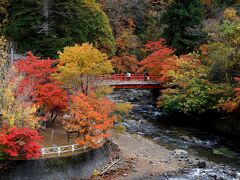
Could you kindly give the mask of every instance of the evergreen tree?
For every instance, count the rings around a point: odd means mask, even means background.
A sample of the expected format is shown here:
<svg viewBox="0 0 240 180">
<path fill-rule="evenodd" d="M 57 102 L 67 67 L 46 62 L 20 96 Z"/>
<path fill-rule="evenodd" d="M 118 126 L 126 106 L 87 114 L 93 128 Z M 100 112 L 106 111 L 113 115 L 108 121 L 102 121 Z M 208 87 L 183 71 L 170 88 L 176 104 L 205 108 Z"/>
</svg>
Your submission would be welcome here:
<svg viewBox="0 0 240 180">
<path fill-rule="evenodd" d="M 206 35 L 203 33 L 198 29 L 200 24 L 203 17 L 203 10 L 202 3 L 198 0 L 175 0 L 169 7 L 168 9 L 163 15 L 161 19 L 162 23 L 166 25 L 165 29 L 164 30 L 163 37 L 167 40 L 167 44 L 171 46 L 176 49 L 176 53 L 179 54 L 187 53 L 192 51 L 197 44 L 201 43 Z"/>
<path fill-rule="evenodd" d="M 4 20 L 6 16 L 6 8 L 8 4 L 8 0 L 1 0 L 0 3 L 0 31 L 2 29 L 2 25 Z"/>
<path fill-rule="evenodd" d="M 9 23 L 5 30 L 6 36 L 16 42 L 20 51 L 25 52 L 31 50 L 36 54 L 43 57 L 55 57 L 58 51 L 61 51 L 64 46 L 87 42 L 93 43 L 96 47 L 108 52 L 111 56 L 115 51 L 115 44 L 108 18 L 102 10 L 99 4 L 96 3 L 95 0 L 64 0 L 66 1 L 58 0 L 11 0 L 8 10 L 9 18 Z"/>
</svg>

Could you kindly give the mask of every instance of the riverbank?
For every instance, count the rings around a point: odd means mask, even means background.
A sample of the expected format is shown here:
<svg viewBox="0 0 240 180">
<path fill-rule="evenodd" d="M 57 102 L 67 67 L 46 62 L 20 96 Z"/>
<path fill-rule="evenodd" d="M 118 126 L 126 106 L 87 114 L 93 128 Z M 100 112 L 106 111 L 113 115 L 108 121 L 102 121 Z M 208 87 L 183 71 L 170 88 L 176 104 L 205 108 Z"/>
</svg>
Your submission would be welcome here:
<svg viewBox="0 0 240 180">
<path fill-rule="evenodd" d="M 113 144 L 119 148 L 118 156 L 114 156 L 121 160 L 120 164 L 108 169 L 101 177 L 97 176 L 92 178 L 93 180 L 98 179 L 110 180 L 111 179 L 122 180 L 147 179 L 162 176 L 174 176 L 180 174 L 185 170 L 189 169 L 191 165 L 187 161 L 191 162 L 193 164 L 198 162 L 195 157 L 190 157 L 182 150 L 172 151 L 160 145 L 149 139 L 138 134 L 130 134 L 126 132 L 117 137 L 113 137 L 112 140 Z"/>
<path fill-rule="evenodd" d="M 173 157 L 173 152 L 159 145 L 148 139 L 137 134 L 132 134 L 124 133 L 117 138 L 113 138 L 113 142 L 119 146 L 120 150 L 120 156 L 124 159 L 131 159 L 134 165 L 133 169 L 127 173 L 124 174 L 120 177 L 115 178 L 117 179 L 123 179 L 127 180 L 138 179 L 144 179 L 150 177 L 158 176 L 163 174 L 167 172 L 177 172 L 187 167 L 187 165 L 184 161 L 180 161 Z"/>
<path fill-rule="evenodd" d="M 198 157 L 184 150 L 180 149 L 170 150 L 156 143 L 152 140 L 142 136 L 138 134 L 130 134 L 126 132 L 122 134 L 117 137 L 112 137 L 112 144 L 118 147 L 117 155 L 114 153 L 115 158 L 117 157 L 117 159 L 111 161 L 115 163 L 111 163 L 109 164 L 104 172 L 101 176 L 95 176 L 90 179 L 93 180 L 142 180 L 148 179 L 167 180 L 165 179 L 177 180 L 180 178 L 184 180 L 187 179 L 191 180 L 195 179 L 199 179 L 203 180 L 207 179 L 212 180 L 240 180 L 240 173 L 233 169 L 226 166 L 218 165 L 214 163 L 209 161 L 202 157 Z"/>
</svg>

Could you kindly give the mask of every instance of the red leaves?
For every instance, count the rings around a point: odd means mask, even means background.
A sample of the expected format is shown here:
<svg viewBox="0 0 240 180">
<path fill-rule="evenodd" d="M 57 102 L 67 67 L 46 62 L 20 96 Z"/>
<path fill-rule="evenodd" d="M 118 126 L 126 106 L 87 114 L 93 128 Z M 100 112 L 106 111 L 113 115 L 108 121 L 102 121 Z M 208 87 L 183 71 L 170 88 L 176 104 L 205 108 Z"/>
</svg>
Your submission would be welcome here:
<svg viewBox="0 0 240 180">
<path fill-rule="evenodd" d="M 46 106 L 46 110 L 49 111 L 54 111 L 63 112 L 67 110 L 68 105 L 68 101 L 67 92 L 63 90 L 57 82 L 52 82 L 54 83 L 49 83 L 36 86 L 36 88 L 34 92 L 34 100 L 35 100 L 37 105 L 41 107 Z"/>
<path fill-rule="evenodd" d="M 24 78 L 21 83 L 18 93 L 24 93 L 28 87 L 30 90 L 30 94 L 34 103 L 40 107 L 44 107 L 46 111 L 51 111 L 64 112 L 67 108 L 67 104 L 68 100 L 67 96 L 67 92 L 62 89 L 59 83 L 56 82 L 51 79 L 51 75 L 56 72 L 56 68 L 53 68 L 53 64 L 56 63 L 56 60 L 47 59 L 45 60 L 40 60 L 30 52 L 29 53 L 25 60 L 17 61 L 15 65 L 18 71 L 24 75 Z"/>
<path fill-rule="evenodd" d="M 55 72 L 56 72 L 56 69 L 52 67 L 53 63 L 54 63 L 57 61 L 48 59 L 44 60 L 40 60 L 30 52 L 29 51 L 28 55 L 25 60 L 20 60 L 15 63 L 15 66 L 19 73 L 22 73 L 24 76 L 19 88 L 19 92 L 17 93 L 23 93 L 28 88 L 34 88 L 38 85 L 50 81 L 50 75 Z"/>
<path fill-rule="evenodd" d="M 14 127 L 4 131 L 0 132 L 0 148 L 2 145 L 2 148 L 3 152 L 7 155 L 9 159 L 21 160 L 38 159 L 41 155 L 41 148 L 39 144 L 42 141 L 43 137 L 39 135 L 40 134 L 36 131 L 28 128 L 18 128 Z"/>
<path fill-rule="evenodd" d="M 113 66 L 117 73 L 123 73 L 127 72 L 134 73 L 137 71 L 138 67 L 138 61 L 135 55 L 125 55 L 127 56 L 117 57 L 116 56 L 112 58 L 111 62 Z"/>
<path fill-rule="evenodd" d="M 232 112 L 236 110 L 238 108 L 239 104 L 235 102 L 231 101 L 233 102 L 225 102 L 225 103 L 221 105 L 222 110 L 228 112 Z"/>
<path fill-rule="evenodd" d="M 164 39 L 160 39 L 159 41 L 154 42 L 150 42 L 145 45 L 147 51 L 153 52 L 138 64 L 142 66 L 139 70 L 141 72 L 145 70 L 149 71 L 150 75 L 157 75 L 161 77 L 160 80 L 161 81 L 165 81 L 166 79 L 167 74 L 168 70 L 175 67 L 175 64 L 173 59 L 168 59 L 173 56 L 174 51 L 173 49 L 168 47 L 165 45 L 165 41 Z"/>
<path fill-rule="evenodd" d="M 235 97 L 232 99 L 226 102 L 222 103 L 221 107 L 224 111 L 228 112 L 232 112 L 238 109 L 239 108 L 240 94 L 240 88 L 238 87 L 236 88 L 233 89 L 233 90 L 235 93 Z M 240 77 L 233 77 L 234 80 L 238 82 L 240 82 Z"/>
</svg>

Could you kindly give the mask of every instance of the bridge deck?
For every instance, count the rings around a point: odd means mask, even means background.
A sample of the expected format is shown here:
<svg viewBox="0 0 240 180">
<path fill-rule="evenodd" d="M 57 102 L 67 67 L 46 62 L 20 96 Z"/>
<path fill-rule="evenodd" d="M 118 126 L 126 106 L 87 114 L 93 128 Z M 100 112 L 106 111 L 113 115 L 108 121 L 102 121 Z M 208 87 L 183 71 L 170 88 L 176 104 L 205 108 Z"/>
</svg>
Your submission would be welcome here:
<svg viewBox="0 0 240 180">
<path fill-rule="evenodd" d="M 130 81 L 132 80 L 128 81 L 117 81 L 111 80 L 113 81 L 103 81 L 104 84 L 112 86 L 117 85 L 158 85 L 162 83 L 151 81 L 135 81 L 137 80 Z"/>
<path fill-rule="evenodd" d="M 99 76 L 98 75 L 97 80 L 101 82 L 101 84 L 106 85 L 112 86 L 115 88 L 161 88 L 162 83 L 159 80 L 159 76 L 147 76 L 140 74 L 134 74 L 129 77 L 130 76 L 125 75 L 113 74 L 115 75 L 105 76 Z"/>
</svg>

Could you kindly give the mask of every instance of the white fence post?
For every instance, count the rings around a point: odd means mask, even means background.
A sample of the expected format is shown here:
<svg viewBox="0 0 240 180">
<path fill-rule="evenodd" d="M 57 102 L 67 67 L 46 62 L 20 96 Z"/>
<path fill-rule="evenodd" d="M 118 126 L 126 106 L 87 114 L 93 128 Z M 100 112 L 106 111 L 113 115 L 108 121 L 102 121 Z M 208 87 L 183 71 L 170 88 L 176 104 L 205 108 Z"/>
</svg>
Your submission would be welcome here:
<svg viewBox="0 0 240 180">
<path fill-rule="evenodd" d="M 72 145 L 72 151 L 73 153 L 75 149 L 74 146 L 76 145 Z"/>
<path fill-rule="evenodd" d="M 42 157 L 43 157 L 45 153 L 45 148 L 43 148 L 41 149 Z"/>
<path fill-rule="evenodd" d="M 60 156 L 61 152 L 61 147 L 58 147 L 58 156 Z"/>
</svg>

